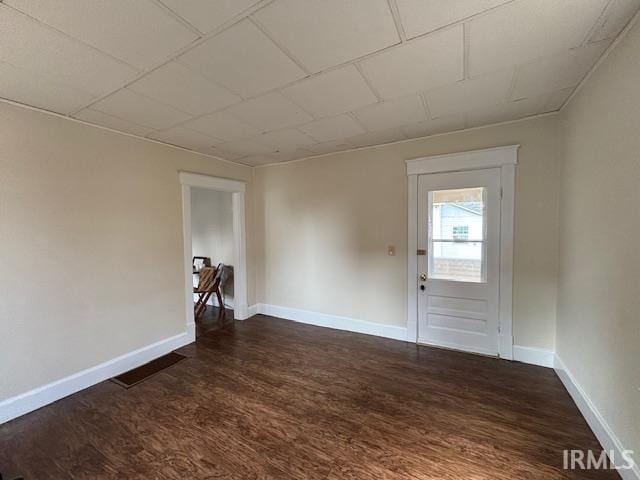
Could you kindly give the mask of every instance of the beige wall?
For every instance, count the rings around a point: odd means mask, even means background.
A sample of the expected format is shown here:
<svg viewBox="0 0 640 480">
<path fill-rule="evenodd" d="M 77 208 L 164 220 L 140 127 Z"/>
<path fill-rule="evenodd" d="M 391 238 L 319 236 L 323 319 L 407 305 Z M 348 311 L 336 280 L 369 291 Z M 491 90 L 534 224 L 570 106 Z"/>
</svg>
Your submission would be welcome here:
<svg viewBox="0 0 640 480">
<path fill-rule="evenodd" d="M 521 143 L 516 176 L 516 207 L 514 285 L 514 332 L 516 345 L 554 349 L 557 275 L 558 195 L 557 118 L 550 116 L 541 118 L 338 154 L 275 166 L 256 169 L 256 222 L 258 253 L 261 263 L 257 271 L 257 300 L 264 303 L 344 316 L 367 321 L 399 326 L 406 326 L 407 179 L 404 160 L 417 157 Z M 397 250 L 395 258 L 387 255 L 387 245 L 395 245 Z"/>
<path fill-rule="evenodd" d="M 557 332 L 557 352 L 626 448 L 635 450 L 637 463 L 640 455 L 640 265 L 640 121 L 640 22 L 634 27 L 595 72 L 561 115 L 564 165 L 561 202 L 561 252 L 559 290 L 559 316 Z"/>
<path fill-rule="evenodd" d="M 210 257 L 215 265 L 221 262 L 227 265 L 233 266 L 234 262 L 233 210 L 232 201 L 232 193 L 194 187 L 191 191 L 192 239 L 193 255 Z"/>
<path fill-rule="evenodd" d="M 249 302 L 254 300 L 254 263 L 251 225 L 253 200 L 252 170 L 181 150 L 125 136 L 23 108 L 0 103 L 0 400 L 42 385 L 185 331 L 183 253 L 181 226 L 181 192 L 177 172 L 181 169 L 247 181 Z"/>
</svg>

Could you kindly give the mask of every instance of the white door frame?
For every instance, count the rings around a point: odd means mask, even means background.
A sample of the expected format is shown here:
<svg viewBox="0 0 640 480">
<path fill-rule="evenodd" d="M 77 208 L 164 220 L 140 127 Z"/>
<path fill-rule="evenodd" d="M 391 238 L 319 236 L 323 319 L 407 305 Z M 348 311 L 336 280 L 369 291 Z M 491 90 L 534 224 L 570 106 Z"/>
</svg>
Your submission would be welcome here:
<svg viewBox="0 0 640 480">
<path fill-rule="evenodd" d="M 193 341 L 195 338 L 195 323 L 193 305 L 192 238 L 191 211 L 191 188 L 196 187 L 232 193 L 234 261 L 234 319 L 243 320 L 248 317 L 246 258 L 245 196 L 246 184 L 240 181 L 180 171 L 179 176 L 182 192 L 184 263 L 185 309 L 187 331 Z"/>
<path fill-rule="evenodd" d="M 412 159 L 406 161 L 408 180 L 408 230 L 407 277 L 408 281 L 407 340 L 416 343 L 418 338 L 418 257 L 417 253 L 418 239 L 418 175 L 492 168 L 501 168 L 501 208 L 499 310 L 499 357 L 513 360 L 513 250 L 515 187 L 515 169 L 519 144 L 500 147 Z"/>
</svg>

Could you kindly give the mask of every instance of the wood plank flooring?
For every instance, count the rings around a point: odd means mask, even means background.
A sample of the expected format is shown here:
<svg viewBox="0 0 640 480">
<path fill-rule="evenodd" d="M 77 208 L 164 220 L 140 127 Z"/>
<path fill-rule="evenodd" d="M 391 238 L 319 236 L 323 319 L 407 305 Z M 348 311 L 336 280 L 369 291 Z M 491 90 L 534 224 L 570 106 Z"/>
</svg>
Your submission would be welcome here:
<svg viewBox="0 0 640 480">
<path fill-rule="evenodd" d="M 203 333 L 197 342 L 178 351 L 190 357 L 128 390 L 108 381 L 102 383 L 0 427 L 0 470 L 8 480 L 22 474 L 27 479 L 392 479 L 493 480 L 618 479 L 613 471 L 562 471 L 562 449 L 600 449 L 597 442 L 553 370 L 428 347 L 310 326 L 259 315 L 230 327 Z"/>
</svg>

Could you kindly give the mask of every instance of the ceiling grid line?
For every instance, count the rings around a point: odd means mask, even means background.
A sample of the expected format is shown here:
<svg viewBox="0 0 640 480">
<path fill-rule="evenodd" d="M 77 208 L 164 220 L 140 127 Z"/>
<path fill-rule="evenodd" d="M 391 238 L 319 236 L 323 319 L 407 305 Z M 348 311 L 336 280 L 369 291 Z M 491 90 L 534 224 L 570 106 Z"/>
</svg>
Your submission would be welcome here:
<svg viewBox="0 0 640 480">
<path fill-rule="evenodd" d="M 151 0 L 157 7 L 161 9 L 167 14 L 187 28 L 196 35 L 200 38 L 205 34 L 202 32 L 184 18 L 178 15 L 160 0 Z"/>
<path fill-rule="evenodd" d="M 257 28 L 278 48 L 292 61 L 302 70 L 307 74 L 303 79 L 307 78 L 314 73 L 309 69 L 294 55 L 290 51 L 274 38 L 267 28 L 252 15 L 251 15 L 246 18 Z"/>
<path fill-rule="evenodd" d="M 360 62 L 354 62 L 354 65 L 356 69 L 359 73 L 362 78 L 378 101 L 382 101 L 384 99 L 383 98 L 378 91 L 373 85 L 363 70 L 361 65 Z"/>
<path fill-rule="evenodd" d="M 394 23 L 400 39 L 402 44 L 407 42 L 407 36 L 401 21 L 400 14 L 395 0 L 387 0 L 388 2 L 389 8 L 393 17 Z"/>
</svg>

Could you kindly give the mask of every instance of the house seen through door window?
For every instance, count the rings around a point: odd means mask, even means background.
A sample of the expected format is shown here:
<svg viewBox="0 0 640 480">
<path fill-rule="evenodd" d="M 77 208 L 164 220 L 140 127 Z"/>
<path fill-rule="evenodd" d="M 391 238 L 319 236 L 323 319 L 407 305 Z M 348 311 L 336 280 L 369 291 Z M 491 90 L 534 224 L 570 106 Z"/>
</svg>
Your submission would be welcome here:
<svg viewBox="0 0 640 480">
<path fill-rule="evenodd" d="M 429 192 L 429 242 L 428 275 L 430 279 L 434 279 L 481 283 L 486 281 L 485 252 L 486 225 L 485 218 L 485 187 L 443 190 Z"/>
</svg>

